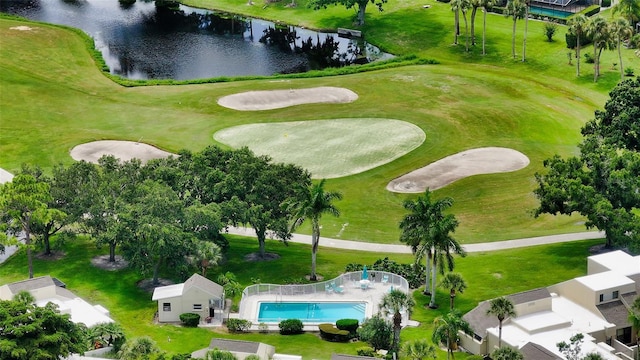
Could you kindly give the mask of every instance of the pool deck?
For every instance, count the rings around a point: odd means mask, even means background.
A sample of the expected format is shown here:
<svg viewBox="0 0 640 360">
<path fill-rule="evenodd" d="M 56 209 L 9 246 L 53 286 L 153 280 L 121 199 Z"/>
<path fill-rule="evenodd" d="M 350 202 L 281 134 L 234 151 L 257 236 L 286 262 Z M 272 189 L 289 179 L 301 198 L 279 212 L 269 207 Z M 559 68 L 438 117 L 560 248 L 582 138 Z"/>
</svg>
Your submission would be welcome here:
<svg viewBox="0 0 640 360">
<path fill-rule="evenodd" d="M 371 282 L 367 289 L 362 289 L 359 281 L 351 281 L 340 287 L 343 289 L 342 293 L 337 293 L 332 291 L 328 291 L 296 295 L 264 294 L 260 294 L 244 297 L 242 311 L 237 317 L 253 322 L 250 330 L 258 330 L 259 323 L 258 319 L 259 303 L 262 302 L 366 302 L 365 318 L 370 318 L 379 311 L 378 306 L 383 296 L 390 291 L 392 285 L 379 282 Z M 305 323 L 304 331 L 318 331 L 317 323 Z M 416 322 L 409 320 L 405 312 L 403 315 L 403 326 L 417 326 Z M 269 328 L 269 330 L 278 330 L 278 323 L 265 323 Z"/>
</svg>

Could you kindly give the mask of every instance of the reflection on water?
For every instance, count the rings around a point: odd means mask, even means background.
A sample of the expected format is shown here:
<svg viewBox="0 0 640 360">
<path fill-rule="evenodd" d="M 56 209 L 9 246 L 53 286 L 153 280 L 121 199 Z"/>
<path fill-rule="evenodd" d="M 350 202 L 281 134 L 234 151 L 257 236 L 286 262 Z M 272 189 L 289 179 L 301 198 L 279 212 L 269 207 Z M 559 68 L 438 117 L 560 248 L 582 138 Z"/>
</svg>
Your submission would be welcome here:
<svg viewBox="0 0 640 360">
<path fill-rule="evenodd" d="M 363 41 L 360 45 L 354 40 L 339 38 L 334 34 L 320 33 L 301 28 L 276 25 L 270 22 L 190 8 L 169 0 L 149 1 L 137 0 L 1 0 L 0 11 L 22 16 L 30 19 L 80 28 L 94 38 L 96 46 L 101 52 L 112 73 L 131 79 L 193 79 L 223 76 L 258 75 L 298 72 L 330 66 L 340 66 L 391 57 Z"/>
</svg>

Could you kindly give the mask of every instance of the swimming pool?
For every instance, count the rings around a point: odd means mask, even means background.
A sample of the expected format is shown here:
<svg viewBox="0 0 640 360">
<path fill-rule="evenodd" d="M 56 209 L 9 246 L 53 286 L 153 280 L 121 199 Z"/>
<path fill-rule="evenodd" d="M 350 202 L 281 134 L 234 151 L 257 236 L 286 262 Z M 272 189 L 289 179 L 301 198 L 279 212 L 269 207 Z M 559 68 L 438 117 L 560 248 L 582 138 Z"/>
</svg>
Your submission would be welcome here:
<svg viewBox="0 0 640 360">
<path fill-rule="evenodd" d="M 551 17 L 565 19 L 569 17 L 570 16 L 574 15 L 574 13 L 566 11 L 545 8 L 533 6 L 530 6 L 529 11 L 530 14 L 534 14 L 539 15 Z"/>
<path fill-rule="evenodd" d="M 279 322 L 286 319 L 298 319 L 305 323 L 333 323 L 337 320 L 347 318 L 352 319 L 356 319 L 363 323 L 365 318 L 366 302 L 259 302 L 258 322 Z"/>
</svg>

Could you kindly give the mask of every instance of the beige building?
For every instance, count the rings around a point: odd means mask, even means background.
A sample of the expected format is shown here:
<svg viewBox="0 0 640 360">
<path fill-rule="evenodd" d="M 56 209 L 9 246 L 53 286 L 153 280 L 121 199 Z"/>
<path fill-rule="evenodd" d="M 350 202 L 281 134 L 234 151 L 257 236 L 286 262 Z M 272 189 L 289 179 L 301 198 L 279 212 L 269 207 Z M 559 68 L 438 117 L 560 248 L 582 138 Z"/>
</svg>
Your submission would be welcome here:
<svg viewBox="0 0 640 360">
<path fill-rule="evenodd" d="M 194 274 L 187 280 L 183 283 L 155 288 L 153 293 L 152 300 L 158 302 L 158 318 L 159 322 L 180 322 L 179 316 L 184 313 L 195 313 L 200 315 L 202 322 L 215 317 L 215 309 L 223 310 L 224 300 L 224 290 L 222 286 L 198 274 Z"/>
<path fill-rule="evenodd" d="M 194 358 L 205 358 L 207 352 L 213 349 L 217 349 L 231 352 L 237 359 L 242 360 L 251 355 L 257 355 L 262 360 L 268 360 L 274 358 L 275 352 L 275 348 L 272 346 L 264 343 L 229 339 L 213 338 L 210 343 L 209 347 L 204 349 L 199 350 L 190 354 Z"/>
<path fill-rule="evenodd" d="M 637 355 L 636 336 L 628 320 L 628 309 L 640 292 L 640 256 L 632 256 L 621 251 L 614 251 L 609 253 L 588 257 L 588 275 L 580 277 L 547 287 L 524 292 L 507 296 L 514 303 L 517 316 L 503 320 L 502 344 L 518 349 L 525 355 L 525 359 L 564 359 L 555 344 L 562 341 L 569 343 L 570 337 L 581 332 L 585 337 L 582 347 L 583 356 L 588 353 L 597 352 L 605 359 L 615 359 L 632 360 Z M 498 345 L 498 321 L 496 317 L 487 315 L 490 301 L 484 301 L 463 317 L 471 326 L 474 331 L 473 336 L 461 334 L 461 346 L 475 354 L 490 354 Z"/>
</svg>

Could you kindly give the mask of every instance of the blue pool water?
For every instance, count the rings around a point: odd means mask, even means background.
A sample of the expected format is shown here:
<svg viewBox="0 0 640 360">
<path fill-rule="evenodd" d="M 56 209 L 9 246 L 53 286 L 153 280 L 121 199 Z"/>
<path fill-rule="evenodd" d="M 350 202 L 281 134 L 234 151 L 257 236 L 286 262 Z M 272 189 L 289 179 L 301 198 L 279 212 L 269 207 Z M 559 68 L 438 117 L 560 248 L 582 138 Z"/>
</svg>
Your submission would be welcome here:
<svg viewBox="0 0 640 360">
<path fill-rule="evenodd" d="M 363 323 L 365 316 L 366 302 L 318 302 L 314 303 L 302 302 L 260 302 L 259 307 L 258 322 L 279 322 L 286 319 L 298 319 L 305 323 L 333 323 L 337 320 L 347 318 L 352 319 L 356 319 Z"/>
<path fill-rule="evenodd" d="M 551 17 L 564 19 L 570 17 L 568 16 L 574 15 L 574 13 L 566 11 L 552 9 L 542 8 L 543 7 L 530 6 L 529 13 L 539 15 Z"/>
</svg>

